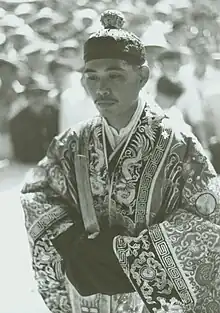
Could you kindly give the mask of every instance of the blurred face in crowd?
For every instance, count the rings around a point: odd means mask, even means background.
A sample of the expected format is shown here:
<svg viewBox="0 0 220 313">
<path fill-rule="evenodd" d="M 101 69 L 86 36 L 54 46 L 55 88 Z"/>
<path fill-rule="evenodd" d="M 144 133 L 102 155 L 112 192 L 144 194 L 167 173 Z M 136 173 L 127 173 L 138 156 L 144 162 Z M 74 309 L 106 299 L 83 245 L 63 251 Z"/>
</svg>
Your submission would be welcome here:
<svg viewBox="0 0 220 313">
<path fill-rule="evenodd" d="M 35 52 L 31 54 L 29 54 L 27 58 L 27 62 L 29 67 L 34 70 L 37 66 L 39 62 L 40 54 L 40 52 L 38 51 L 36 52 Z"/>
<path fill-rule="evenodd" d="M 37 32 L 50 33 L 51 29 L 51 19 L 49 18 L 42 18 L 40 19 L 39 19 L 32 23 L 32 25 L 31 25 L 33 29 Z"/>
<path fill-rule="evenodd" d="M 85 17 L 82 19 L 82 20 L 84 28 L 87 28 L 91 26 L 93 22 L 93 20 L 92 19 L 88 17 L 89 18 Z"/>
<path fill-rule="evenodd" d="M 168 14 L 166 14 L 162 12 L 156 12 L 155 17 L 156 19 L 162 22 L 167 22 L 168 18 L 169 19 L 167 15 Z"/>
<path fill-rule="evenodd" d="M 16 79 L 16 75 L 17 71 L 16 68 L 10 65 L 6 64 L 2 64 L 1 66 L 0 64 L 0 77 L 2 82 L 2 86 L 8 88 L 9 88 L 13 85 L 12 84 Z"/>
<path fill-rule="evenodd" d="M 69 60 L 73 59 L 74 60 L 77 55 L 77 51 L 76 49 L 69 47 L 64 48 L 60 49 L 59 55 L 64 58 L 67 59 L 71 59 Z"/>
<path fill-rule="evenodd" d="M 202 64 L 198 63 L 199 64 L 196 64 L 195 70 L 194 72 L 195 76 L 199 78 L 203 78 L 206 72 L 206 64 Z"/>
<path fill-rule="evenodd" d="M 177 27 L 173 30 L 174 31 L 165 35 L 165 36 L 167 40 L 170 44 L 172 47 L 176 47 L 183 46 L 186 44 L 187 36 L 187 26 L 185 25 L 181 25 Z"/>
<path fill-rule="evenodd" d="M 70 38 L 72 34 L 73 36 L 74 31 L 74 27 L 68 22 L 64 23 L 62 23 L 56 24 L 52 26 L 52 35 L 57 42 L 64 40 L 66 38 Z"/>
<path fill-rule="evenodd" d="M 175 105 L 175 104 L 177 100 L 177 98 L 173 96 L 169 96 L 164 94 L 160 92 L 157 92 L 156 99 L 155 99 L 158 105 L 164 110 L 166 110 L 170 108 L 174 105 Z"/>
<path fill-rule="evenodd" d="M 165 59 L 160 63 L 161 69 L 164 75 L 165 75 L 171 78 L 176 78 L 174 77 L 178 74 L 181 64 L 179 59 Z"/>
<path fill-rule="evenodd" d="M 213 62 L 214 67 L 219 70 L 220 70 L 220 59 L 215 59 Z"/>
<path fill-rule="evenodd" d="M 83 64 L 82 63 L 81 53 L 80 53 L 79 49 L 68 47 L 69 48 L 64 48 L 60 49 L 59 53 L 60 57 L 64 59 L 69 61 L 74 69 L 82 68 Z"/>
<path fill-rule="evenodd" d="M 4 43 L 2 44 L 0 44 L 0 53 L 3 54 L 4 54 L 4 52 L 6 49 L 6 44 Z"/>
<path fill-rule="evenodd" d="M 158 46 L 150 46 L 152 47 L 147 47 L 145 51 L 146 51 L 147 59 L 149 68 L 152 69 L 153 69 L 153 68 L 158 66 L 158 62 L 157 61 L 158 57 L 160 54 L 161 53 L 165 50 L 165 48 Z"/>
<path fill-rule="evenodd" d="M 44 61 L 41 51 L 36 51 L 36 52 L 29 54 L 27 57 L 28 66 L 29 66 L 31 70 L 36 71 L 40 71 L 44 66 Z"/>
<path fill-rule="evenodd" d="M 28 41 L 26 37 L 24 36 L 20 36 L 16 35 L 18 36 L 12 36 L 10 39 L 13 44 L 13 45 L 15 49 L 16 50 L 18 51 L 25 47 L 26 44 L 27 46 L 28 42 Z"/>
<path fill-rule="evenodd" d="M 53 69 L 52 74 L 55 84 L 58 87 L 56 88 L 66 89 L 64 88 L 68 87 L 70 76 L 71 72 L 72 74 L 72 69 L 68 67 L 62 66 L 57 66 L 57 67 Z"/>
<path fill-rule="evenodd" d="M 47 103 L 48 101 L 48 96 L 47 92 L 45 92 L 41 90 L 35 90 L 33 91 L 29 91 L 27 94 L 28 103 L 30 108 L 34 113 L 39 114 L 40 114 Z"/>
<path fill-rule="evenodd" d="M 195 69 L 194 73 L 196 77 L 201 78 L 203 78 L 206 72 L 207 67 L 209 60 L 209 56 L 202 53 L 198 53 L 200 54 L 196 54 L 195 61 Z"/>
<path fill-rule="evenodd" d="M 96 60 L 92 60 L 87 62 L 85 66 L 83 75 L 84 85 L 95 104 L 101 115 L 105 117 L 126 114 L 133 111 L 137 104 L 137 101 L 140 91 L 147 81 L 149 75 L 149 71 L 147 67 L 143 67 L 133 66 L 122 60 L 116 59 L 100 59 Z"/>
</svg>

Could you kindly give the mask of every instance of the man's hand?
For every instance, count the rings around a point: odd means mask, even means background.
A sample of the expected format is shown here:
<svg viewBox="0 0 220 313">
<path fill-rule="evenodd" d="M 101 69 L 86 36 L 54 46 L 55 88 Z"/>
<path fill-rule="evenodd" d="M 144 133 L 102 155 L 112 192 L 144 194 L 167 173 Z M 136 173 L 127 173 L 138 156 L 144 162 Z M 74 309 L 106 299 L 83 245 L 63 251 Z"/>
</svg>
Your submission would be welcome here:
<svg viewBox="0 0 220 313">
<path fill-rule="evenodd" d="M 94 239 L 88 239 L 88 237 L 84 235 L 76 242 L 74 242 L 72 248 L 70 247 L 69 253 L 64 257 L 64 264 L 67 276 L 70 281 L 75 287 L 81 295 L 85 296 L 97 293 L 101 293 L 111 295 L 111 294 L 131 292 L 134 290 L 127 277 L 124 273 L 113 251 L 113 238 L 119 234 L 123 235 L 123 230 L 117 226 L 112 228 L 107 228 L 101 231 L 99 235 Z"/>
</svg>

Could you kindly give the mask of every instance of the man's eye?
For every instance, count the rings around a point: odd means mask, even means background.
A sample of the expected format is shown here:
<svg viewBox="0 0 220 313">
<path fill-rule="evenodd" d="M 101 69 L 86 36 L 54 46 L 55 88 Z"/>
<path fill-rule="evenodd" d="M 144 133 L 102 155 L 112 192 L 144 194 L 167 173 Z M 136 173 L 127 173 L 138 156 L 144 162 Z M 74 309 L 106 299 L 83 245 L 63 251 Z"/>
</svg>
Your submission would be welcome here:
<svg viewBox="0 0 220 313">
<path fill-rule="evenodd" d="M 97 81 L 98 80 L 98 76 L 94 75 L 89 75 L 88 74 L 87 79 L 93 81 Z"/>
<path fill-rule="evenodd" d="M 110 73 L 112 74 L 109 74 L 109 78 L 112 79 L 119 79 L 123 78 L 121 74 L 114 73 Z"/>
</svg>

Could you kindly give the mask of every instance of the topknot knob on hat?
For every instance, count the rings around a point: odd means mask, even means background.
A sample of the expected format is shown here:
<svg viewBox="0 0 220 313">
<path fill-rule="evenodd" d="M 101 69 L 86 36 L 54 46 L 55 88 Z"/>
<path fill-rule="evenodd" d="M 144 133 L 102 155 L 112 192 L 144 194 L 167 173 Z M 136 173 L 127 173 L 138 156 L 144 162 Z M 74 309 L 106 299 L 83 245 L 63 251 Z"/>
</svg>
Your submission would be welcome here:
<svg viewBox="0 0 220 313">
<path fill-rule="evenodd" d="M 114 10 L 106 10 L 106 11 L 102 13 L 101 18 L 100 20 L 102 24 L 105 29 L 122 29 L 124 24 L 125 24 L 125 20 L 124 16 L 120 11 Z"/>
</svg>

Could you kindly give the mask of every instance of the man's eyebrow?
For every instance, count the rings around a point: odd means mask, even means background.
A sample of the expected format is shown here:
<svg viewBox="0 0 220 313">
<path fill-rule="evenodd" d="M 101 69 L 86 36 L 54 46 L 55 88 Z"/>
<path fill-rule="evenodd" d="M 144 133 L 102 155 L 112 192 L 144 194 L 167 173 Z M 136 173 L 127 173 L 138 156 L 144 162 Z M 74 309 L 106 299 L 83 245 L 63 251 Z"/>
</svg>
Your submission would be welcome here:
<svg viewBox="0 0 220 313">
<path fill-rule="evenodd" d="M 126 71 L 122 68 L 118 66 L 112 66 L 110 67 L 109 67 L 105 70 L 108 71 L 124 71 L 122 72 Z"/>
<path fill-rule="evenodd" d="M 125 70 L 123 68 L 116 66 L 113 66 L 106 68 L 105 71 L 120 71 L 124 72 Z M 88 73 L 96 73 L 97 71 L 93 69 L 88 68 L 86 69 L 85 69 L 83 73 L 85 74 Z"/>
<path fill-rule="evenodd" d="M 88 73 L 95 73 L 97 71 L 92 69 L 86 68 L 88 69 L 85 69 L 83 73 L 85 74 Z"/>
</svg>

